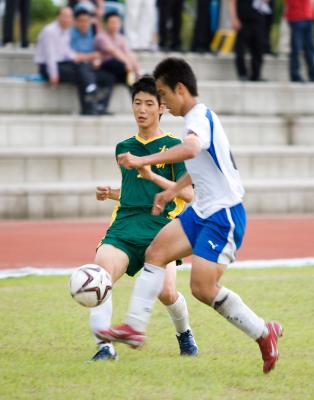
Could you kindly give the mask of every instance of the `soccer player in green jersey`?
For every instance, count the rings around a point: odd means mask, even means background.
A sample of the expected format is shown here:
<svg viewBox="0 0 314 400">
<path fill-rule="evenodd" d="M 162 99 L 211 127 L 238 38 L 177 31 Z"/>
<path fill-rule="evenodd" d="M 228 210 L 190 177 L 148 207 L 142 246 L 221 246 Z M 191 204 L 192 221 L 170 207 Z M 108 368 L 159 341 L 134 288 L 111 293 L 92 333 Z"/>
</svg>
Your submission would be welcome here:
<svg viewBox="0 0 314 400">
<path fill-rule="evenodd" d="M 182 211 L 186 202 L 191 202 L 193 197 L 193 190 L 191 185 L 183 189 L 174 200 L 167 204 L 163 213 L 158 216 L 152 216 L 151 211 L 155 195 L 160 192 L 174 185 L 177 180 L 186 173 L 184 162 L 173 164 L 159 164 L 137 170 L 131 170 L 121 167 L 122 180 L 121 189 L 112 189 L 106 186 L 102 187 L 97 187 L 96 196 L 98 200 L 114 199 L 119 201 L 119 205 L 115 208 L 111 224 L 105 236 L 99 243 L 96 254 L 95 263 L 103 268 L 110 274 L 113 284 L 126 273 L 131 276 L 135 275 L 143 266 L 146 249 L 159 231 Z M 128 152 L 141 156 L 162 152 L 182 142 L 169 134 L 162 132 L 159 126 L 159 121 L 163 106 L 162 107 L 153 77 L 145 76 L 138 80 L 132 88 L 132 101 L 133 111 L 138 127 L 138 134 L 119 143 L 116 147 L 116 156 Z M 195 356 L 199 353 L 189 324 L 188 311 L 184 296 L 176 290 L 176 263 L 172 262 L 167 266 L 164 283 L 159 299 L 167 308 L 175 327 L 181 355 Z M 100 360 L 115 359 L 117 354 L 112 344 L 103 341 L 97 337 L 96 332 L 109 328 L 111 324 L 112 308 L 111 298 L 101 305 L 91 309 L 90 320 L 91 329 L 96 338 L 99 349 L 92 360 Z"/>
</svg>

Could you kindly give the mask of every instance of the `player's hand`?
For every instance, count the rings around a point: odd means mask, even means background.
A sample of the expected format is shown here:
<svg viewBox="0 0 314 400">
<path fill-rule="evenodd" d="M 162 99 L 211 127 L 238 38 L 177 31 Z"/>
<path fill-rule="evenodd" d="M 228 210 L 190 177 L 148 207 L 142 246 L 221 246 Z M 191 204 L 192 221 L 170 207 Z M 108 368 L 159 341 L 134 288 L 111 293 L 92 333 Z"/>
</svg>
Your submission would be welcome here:
<svg viewBox="0 0 314 400">
<path fill-rule="evenodd" d="M 118 155 L 118 162 L 119 166 L 122 166 L 126 168 L 127 169 L 137 169 L 143 167 L 143 161 L 141 157 L 139 157 L 135 156 L 128 152 L 129 153 L 126 153 Z"/>
<path fill-rule="evenodd" d="M 112 193 L 112 190 L 110 186 L 97 186 L 96 189 L 96 199 L 102 201 L 109 199 Z"/>
<path fill-rule="evenodd" d="M 151 166 L 147 165 L 137 169 L 141 177 L 147 180 L 152 180 L 154 174 L 151 169 Z"/>
<path fill-rule="evenodd" d="M 166 190 L 155 195 L 154 204 L 152 210 L 152 214 L 158 216 L 156 215 L 160 215 L 163 212 L 166 205 L 169 202 L 175 197 L 175 193 L 169 189 Z"/>
</svg>

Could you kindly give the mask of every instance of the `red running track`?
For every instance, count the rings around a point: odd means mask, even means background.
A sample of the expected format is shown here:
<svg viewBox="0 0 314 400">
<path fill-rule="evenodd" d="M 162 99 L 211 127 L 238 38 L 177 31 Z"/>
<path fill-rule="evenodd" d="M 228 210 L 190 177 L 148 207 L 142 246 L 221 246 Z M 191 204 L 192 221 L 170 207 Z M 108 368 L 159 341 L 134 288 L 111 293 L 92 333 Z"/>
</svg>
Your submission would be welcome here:
<svg viewBox="0 0 314 400">
<path fill-rule="evenodd" d="M 32 221 L 0 221 L 0 269 L 9 268 L 16 268 L 28 266 L 39 267 L 60 267 L 81 265 L 93 261 L 96 245 L 103 235 L 108 224 L 100 219 L 91 219 L 87 220 L 54 220 Z M 243 245 L 238 254 L 238 260 L 245 260 L 314 257 L 314 216 L 305 216 L 249 217 L 247 231 Z"/>
</svg>

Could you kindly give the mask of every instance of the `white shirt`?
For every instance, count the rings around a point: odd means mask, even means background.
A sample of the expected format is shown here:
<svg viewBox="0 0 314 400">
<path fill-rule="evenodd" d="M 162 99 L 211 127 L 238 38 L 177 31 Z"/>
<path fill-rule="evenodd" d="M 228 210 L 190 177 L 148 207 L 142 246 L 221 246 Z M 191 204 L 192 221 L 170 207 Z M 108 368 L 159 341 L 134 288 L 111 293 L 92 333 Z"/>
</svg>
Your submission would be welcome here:
<svg viewBox="0 0 314 400">
<path fill-rule="evenodd" d="M 41 32 L 39 36 L 38 43 L 36 48 L 35 59 L 35 63 L 40 64 L 46 64 L 48 72 L 49 77 L 58 77 L 58 62 L 73 61 L 75 53 L 70 46 L 70 29 L 63 30 L 57 21 L 54 21 L 46 26 Z"/>
<path fill-rule="evenodd" d="M 191 176 L 195 191 L 195 196 L 192 206 L 199 217 L 206 218 L 221 209 L 231 207 L 242 202 L 244 191 L 239 174 L 234 164 L 230 150 L 229 142 L 217 115 L 211 111 L 203 104 L 197 104 L 184 116 L 185 126 L 184 137 L 191 132 L 197 135 L 201 146 L 201 151 L 195 158 L 185 161 L 186 167 L 188 172 Z"/>
</svg>

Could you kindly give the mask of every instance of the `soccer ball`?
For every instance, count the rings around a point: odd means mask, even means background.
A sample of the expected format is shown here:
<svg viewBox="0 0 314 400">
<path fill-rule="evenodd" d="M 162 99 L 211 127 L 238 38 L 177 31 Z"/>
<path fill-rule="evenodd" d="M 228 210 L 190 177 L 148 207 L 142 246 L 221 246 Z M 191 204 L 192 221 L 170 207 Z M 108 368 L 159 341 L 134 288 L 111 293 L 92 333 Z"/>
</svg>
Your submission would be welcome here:
<svg viewBox="0 0 314 400">
<path fill-rule="evenodd" d="M 88 264 L 80 267 L 73 272 L 71 276 L 69 285 L 71 295 L 75 301 L 86 307 L 95 307 L 101 304 L 111 296 L 112 284 L 110 276 L 104 269 L 94 264 Z"/>
</svg>

